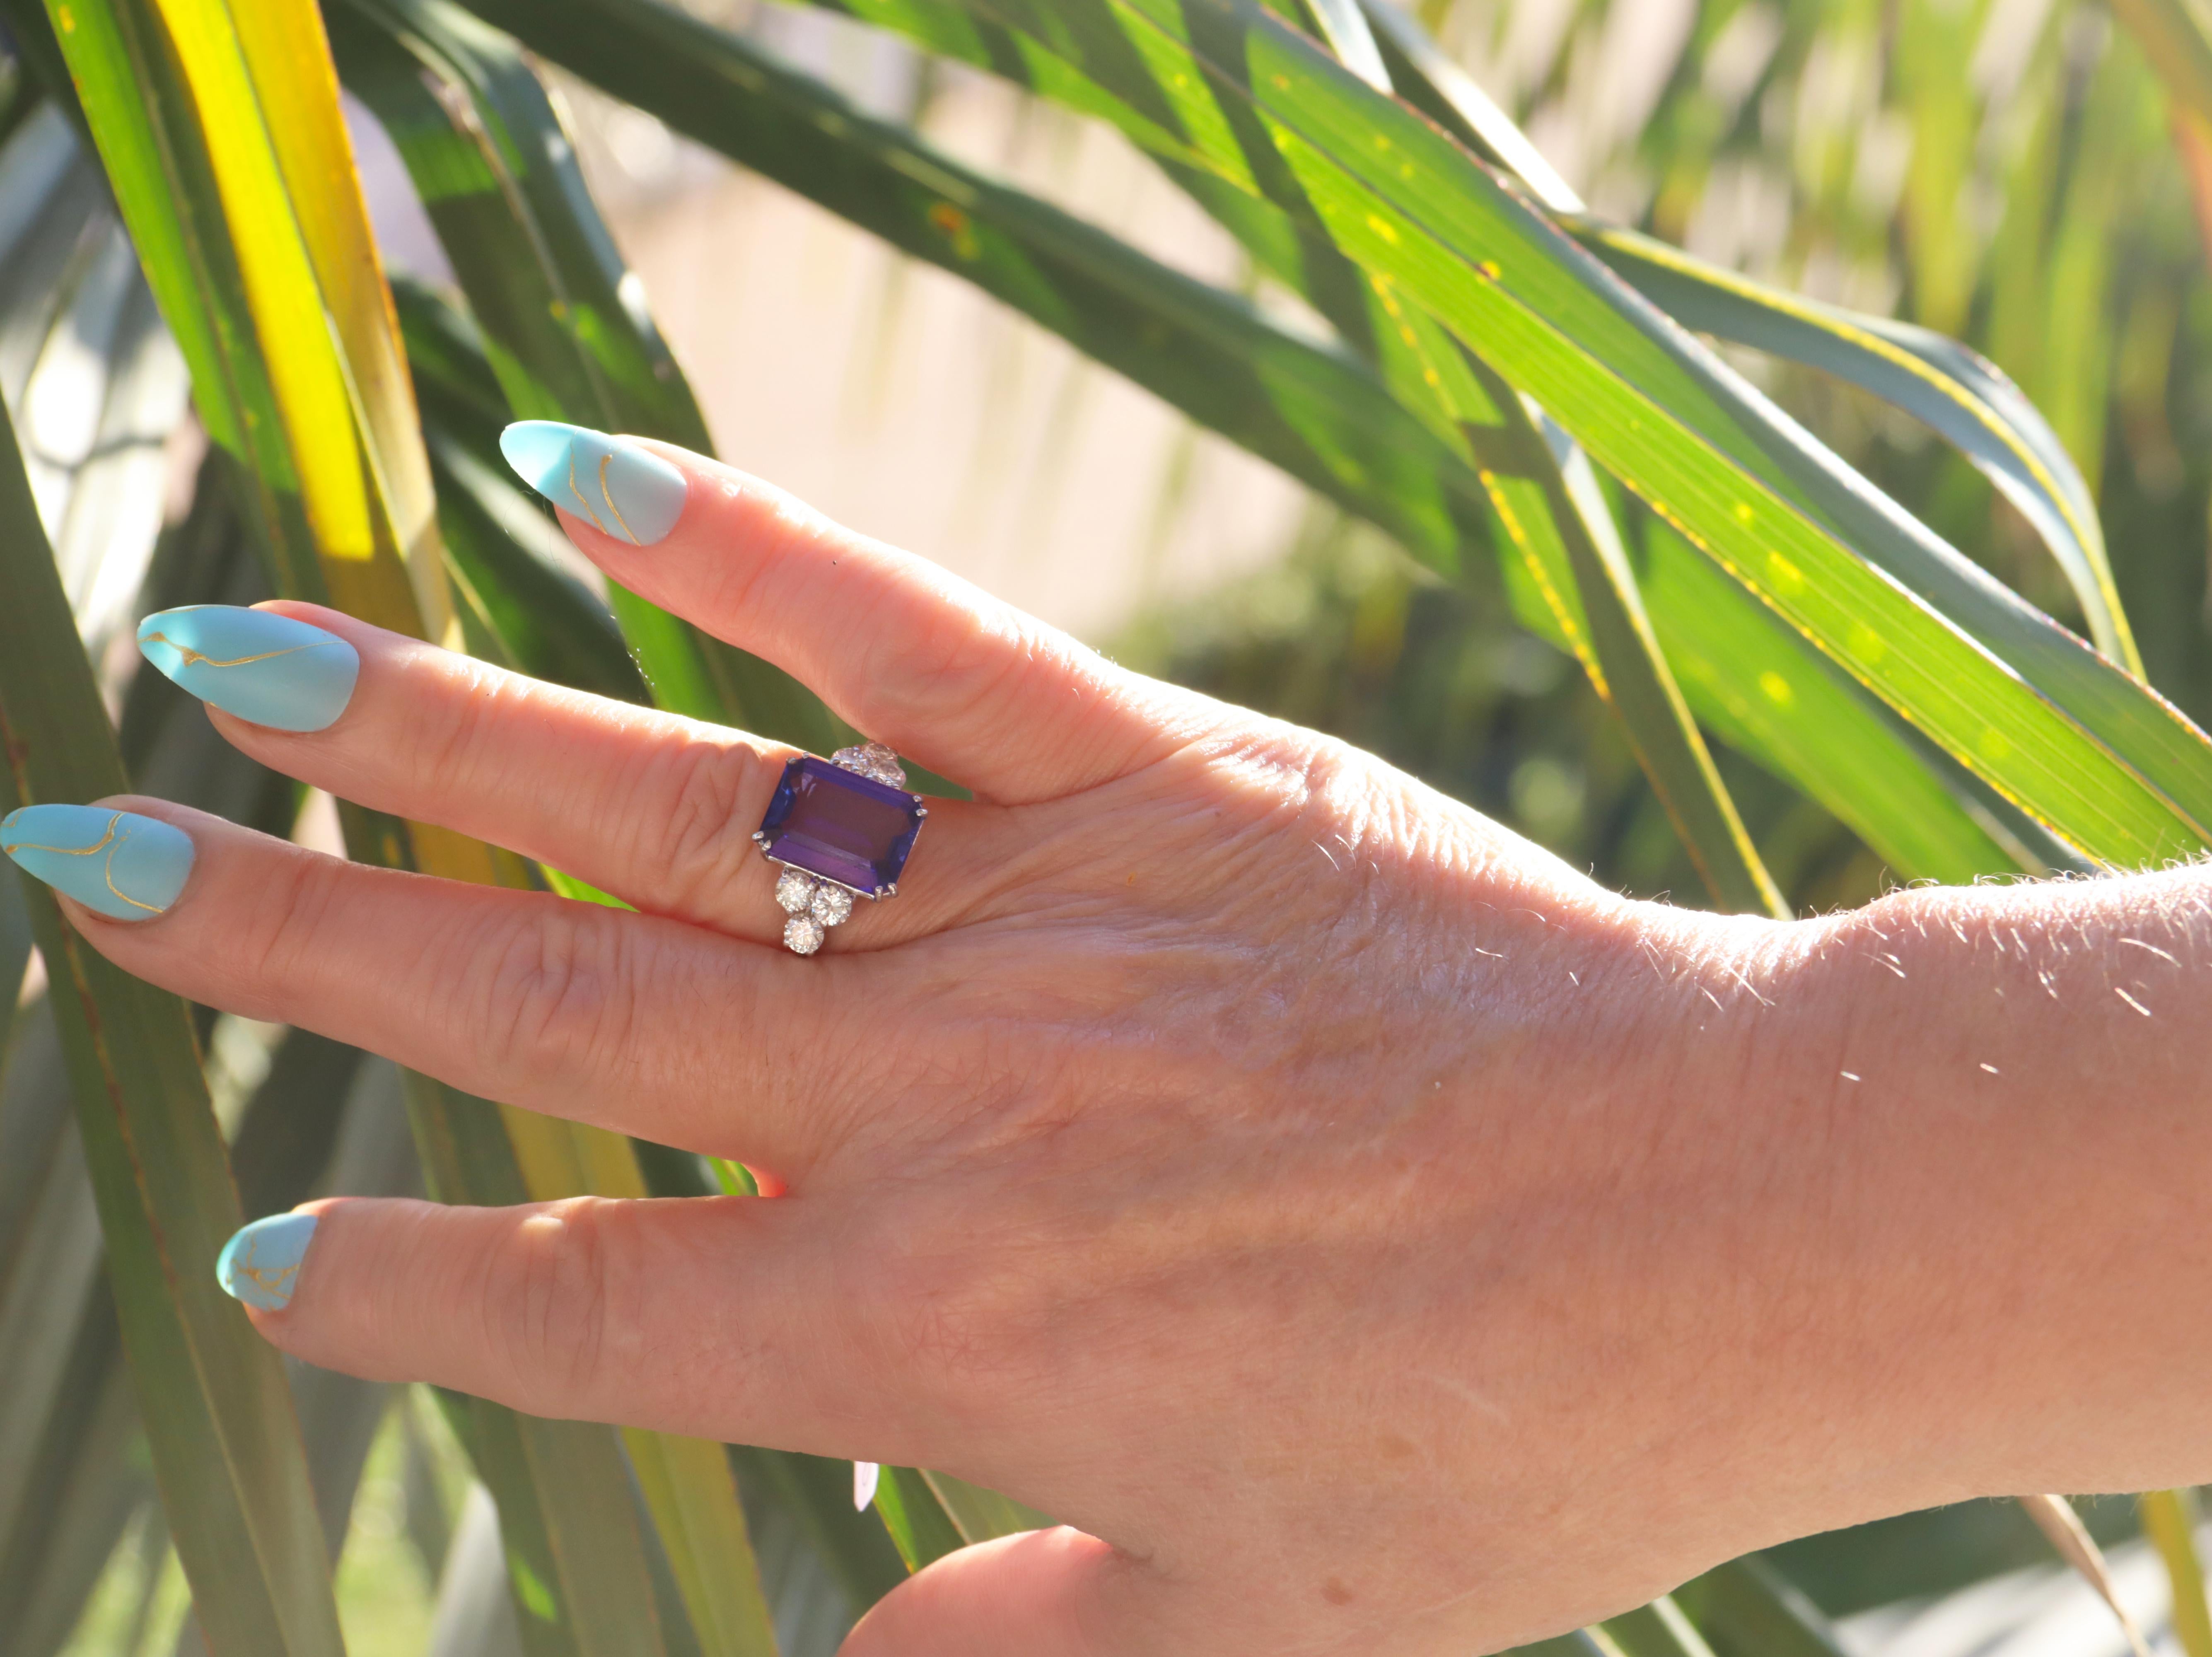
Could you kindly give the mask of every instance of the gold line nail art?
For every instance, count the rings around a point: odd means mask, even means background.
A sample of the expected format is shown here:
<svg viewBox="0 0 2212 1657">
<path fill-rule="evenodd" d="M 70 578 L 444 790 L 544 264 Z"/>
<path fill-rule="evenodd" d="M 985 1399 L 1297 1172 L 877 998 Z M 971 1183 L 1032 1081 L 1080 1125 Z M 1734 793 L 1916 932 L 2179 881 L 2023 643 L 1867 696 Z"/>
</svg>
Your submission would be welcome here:
<svg viewBox="0 0 2212 1657">
<path fill-rule="evenodd" d="M 41 851 L 65 856 L 92 856 L 106 848 L 109 853 L 103 865 L 103 878 L 110 892 L 121 901 L 152 913 L 161 913 L 161 906 L 146 903 L 130 895 L 116 885 L 112 871 L 113 857 L 127 841 L 127 834 L 118 839 L 118 828 L 125 814 L 118 810 L 111 816 L 101 838 L 89 847 L 70 847 L 27 842 L 0 844 L 0 851 L 11 855 L 21 850 Z"/>
<path fill-rule="evenodd" d="M 20 850 L 43 851 L 62 855 L 78 856 L 90 856 L 106 847 L 114 838 L 123 814 L 118 811 L 110 819 L 101 840 L 89 846 L 82 847 L 69 847 L 30 842 L 0 843 L 0 851 L 10 855 Z"/>
<path fill-rule="evenodd" d="M 317 647 L 325 640 L 319 640 L 255 655 L 224 660 L 212 659 L 156 631 L 147 635 L 143 643 L 149 644 L 159 641 L 177 651 L 182 659 L 180 666 L 202 665 L 221 669 L 252 665 Z"/>
<path fill-rule="evenodd" d="M 607 474 L 613 455 L 610 452 L 601 458 L 599 470 L 599 483 L 603 498 L 629 540 L 634 545 L 641 543 L 635 532 L 631 531 L 611 497 L 607 483 Z"/>
<path fill-rule="evenodd" d="M 275 1270 L 256 1266 L 248 1262 L 233 1260 L 231 1269 L 234 1273 L 246 1279 L 264 1293 L 276 1297 L 288 1297 L 291 1290 L 286 1286 L 288 1280 L 296 1276 L 303 1262 L 296 1262 L 292 1266 Z"/>
<path fill-rule="evenodd" d="M 112 872 L 113 856 L 121 849 L 123 842 L 119 841 L 110 853 L 103 866 L 103 876 L 109 890 L 114 896 L 131 907 L 145 910 L 151 913 L 161 913 L 161 906 L 144 902 L 123 891 L 116 885 Z"/>
<path fill-rule="evenodd" d="M 568 482 L 572 495 L 578 502 L 582 511 L 601 533 L 606 533 L 603 522 L 580 489 L 574 474 L 574 457 L 572 450 L 568 457 Z"/>
</svg>

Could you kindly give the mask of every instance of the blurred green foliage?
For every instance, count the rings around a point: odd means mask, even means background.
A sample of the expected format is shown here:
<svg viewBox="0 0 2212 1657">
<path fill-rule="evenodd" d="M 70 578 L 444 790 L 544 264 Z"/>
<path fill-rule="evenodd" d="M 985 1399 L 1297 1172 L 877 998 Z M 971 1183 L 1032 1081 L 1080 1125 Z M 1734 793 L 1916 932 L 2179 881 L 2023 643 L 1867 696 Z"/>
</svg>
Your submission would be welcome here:
<svg viewBox="0 0 2212 1657">
<path fill-rule="evenodd" d="M 1585 138 L 1572 180 L 1601 209 L 1785 288 L 1953 332 L 1987 355 L 2039 404 L 2096 490 L 2118 582 L 2154 685 L 2201 723 L 2212 717 L 2212 623 L 2207 610 L 2208 512 L 2212 512 L 2212 306 L 2198 203 L 2169 123 L 2167 99 L 2138 44 L 2100 7 L 1980 0 L 1770 3 L 1766 1 L 1437 0 L 1419 11 L 1540 139 L 1560 130 Z M 1133 664 L 1369 747 L 1623 889 L 1702 905 L 1704 890 L 1612 720 L 1573 665 L 1517 628 L 1502 598 L 1436 581 L 1374 532 L 1317 505 L 1279 567 L 1148 617 L 1118 644 Z M 1875 484 L 2006 583 L 2078 628 L 2081 617 L 2057 570 L 2024 521 L 1956 451 L 1905 415 L 1819 372 L 1732 349 L 1729 358 Z M 1882 865 L 1827 813 L 1723 749 L 1722 771 L 1778 881 L 1799 912 L 1856 903 L 1882 889 Z M 1593 111 L 1600 87 L 1650 100 L 1648 116 L 1627 129 Z M 1638 43 L 1656 42 L 1656 58 L 1628 63 Z"/>
</svg>

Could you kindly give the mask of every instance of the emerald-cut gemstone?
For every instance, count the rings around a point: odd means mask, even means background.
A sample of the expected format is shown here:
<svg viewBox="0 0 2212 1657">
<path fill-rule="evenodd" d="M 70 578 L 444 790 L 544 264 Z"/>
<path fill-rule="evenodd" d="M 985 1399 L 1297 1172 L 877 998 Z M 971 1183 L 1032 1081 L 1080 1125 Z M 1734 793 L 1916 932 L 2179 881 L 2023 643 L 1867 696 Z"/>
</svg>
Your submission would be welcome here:
<svg viewBox="0 0 2212 1657">
<path fill-rule="evenodd" d="M 874 897 L 895 888 L 927 812 L 923 798 L 817 757 L 802 756 L 788 762 L 757 836 L 768 857 L 864 895 Z"/>
</svg>

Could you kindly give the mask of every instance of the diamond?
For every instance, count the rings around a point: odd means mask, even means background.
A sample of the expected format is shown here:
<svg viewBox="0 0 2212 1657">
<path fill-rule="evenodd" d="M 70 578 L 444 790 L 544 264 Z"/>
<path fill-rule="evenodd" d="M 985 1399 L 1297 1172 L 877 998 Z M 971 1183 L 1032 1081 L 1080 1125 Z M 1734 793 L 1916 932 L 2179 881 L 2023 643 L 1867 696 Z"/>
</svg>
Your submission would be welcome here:
<svg viewBox="0 0 2212 1657">
<path fill-rule="evenodd" d="M 826 935 L 823 926 L 810 916 L 796 915 L 787 921 L 783 932 L 783 941 L 788 949 L 802 956 L 811 956 L 821 948 Z"/>
<path fill-rule="evenodd" d="M 811 895 L 811 913 L 813 919 L 824 927 L 835 926 L 844 922 L 852 913 L 854 895 L 840 887 L 823 885 L 816 887 Z"/>
<path fill-rule="evenodd" d="M 832 762 L 843 768 L 894 787 L 904 788 L 906 774 L 894 751 L 882 743 L 871 742 L 839 750 L 832 757 Z"/>
<path fill-rule="evenodd" d="M 873 897 L 895 888 L 927 812 L 921 798 L 816 756 L 802 756 L 789 762 L 761 824 L 759 840 L 769 858 L 858 894 Z"/>
<path fill-rule="evenodd" d="M 817 883 L 812 877 L 799 870 L 786 868 L 781 874 L 775 887 L 775 901 L 787 913 L 794 915 L 805 913 L 816 900 Z"/>
</svg>

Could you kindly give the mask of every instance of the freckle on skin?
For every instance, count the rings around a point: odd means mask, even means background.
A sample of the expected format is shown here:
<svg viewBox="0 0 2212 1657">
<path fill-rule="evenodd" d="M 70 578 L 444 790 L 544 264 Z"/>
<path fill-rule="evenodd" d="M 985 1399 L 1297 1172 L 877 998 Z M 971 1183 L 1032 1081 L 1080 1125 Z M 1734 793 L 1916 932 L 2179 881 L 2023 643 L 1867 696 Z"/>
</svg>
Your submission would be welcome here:
<svg viewBox="0 0 2212 1657">
<path fill-rule="evenodd" d="M 1350 1588 L 1339 1579 L 1332 1577 L 1326 1581 L 1321 1591 L 1322 1599 L 1332 1605 L 1345 1605 L 1354 1597 Z"/>
</svg>

